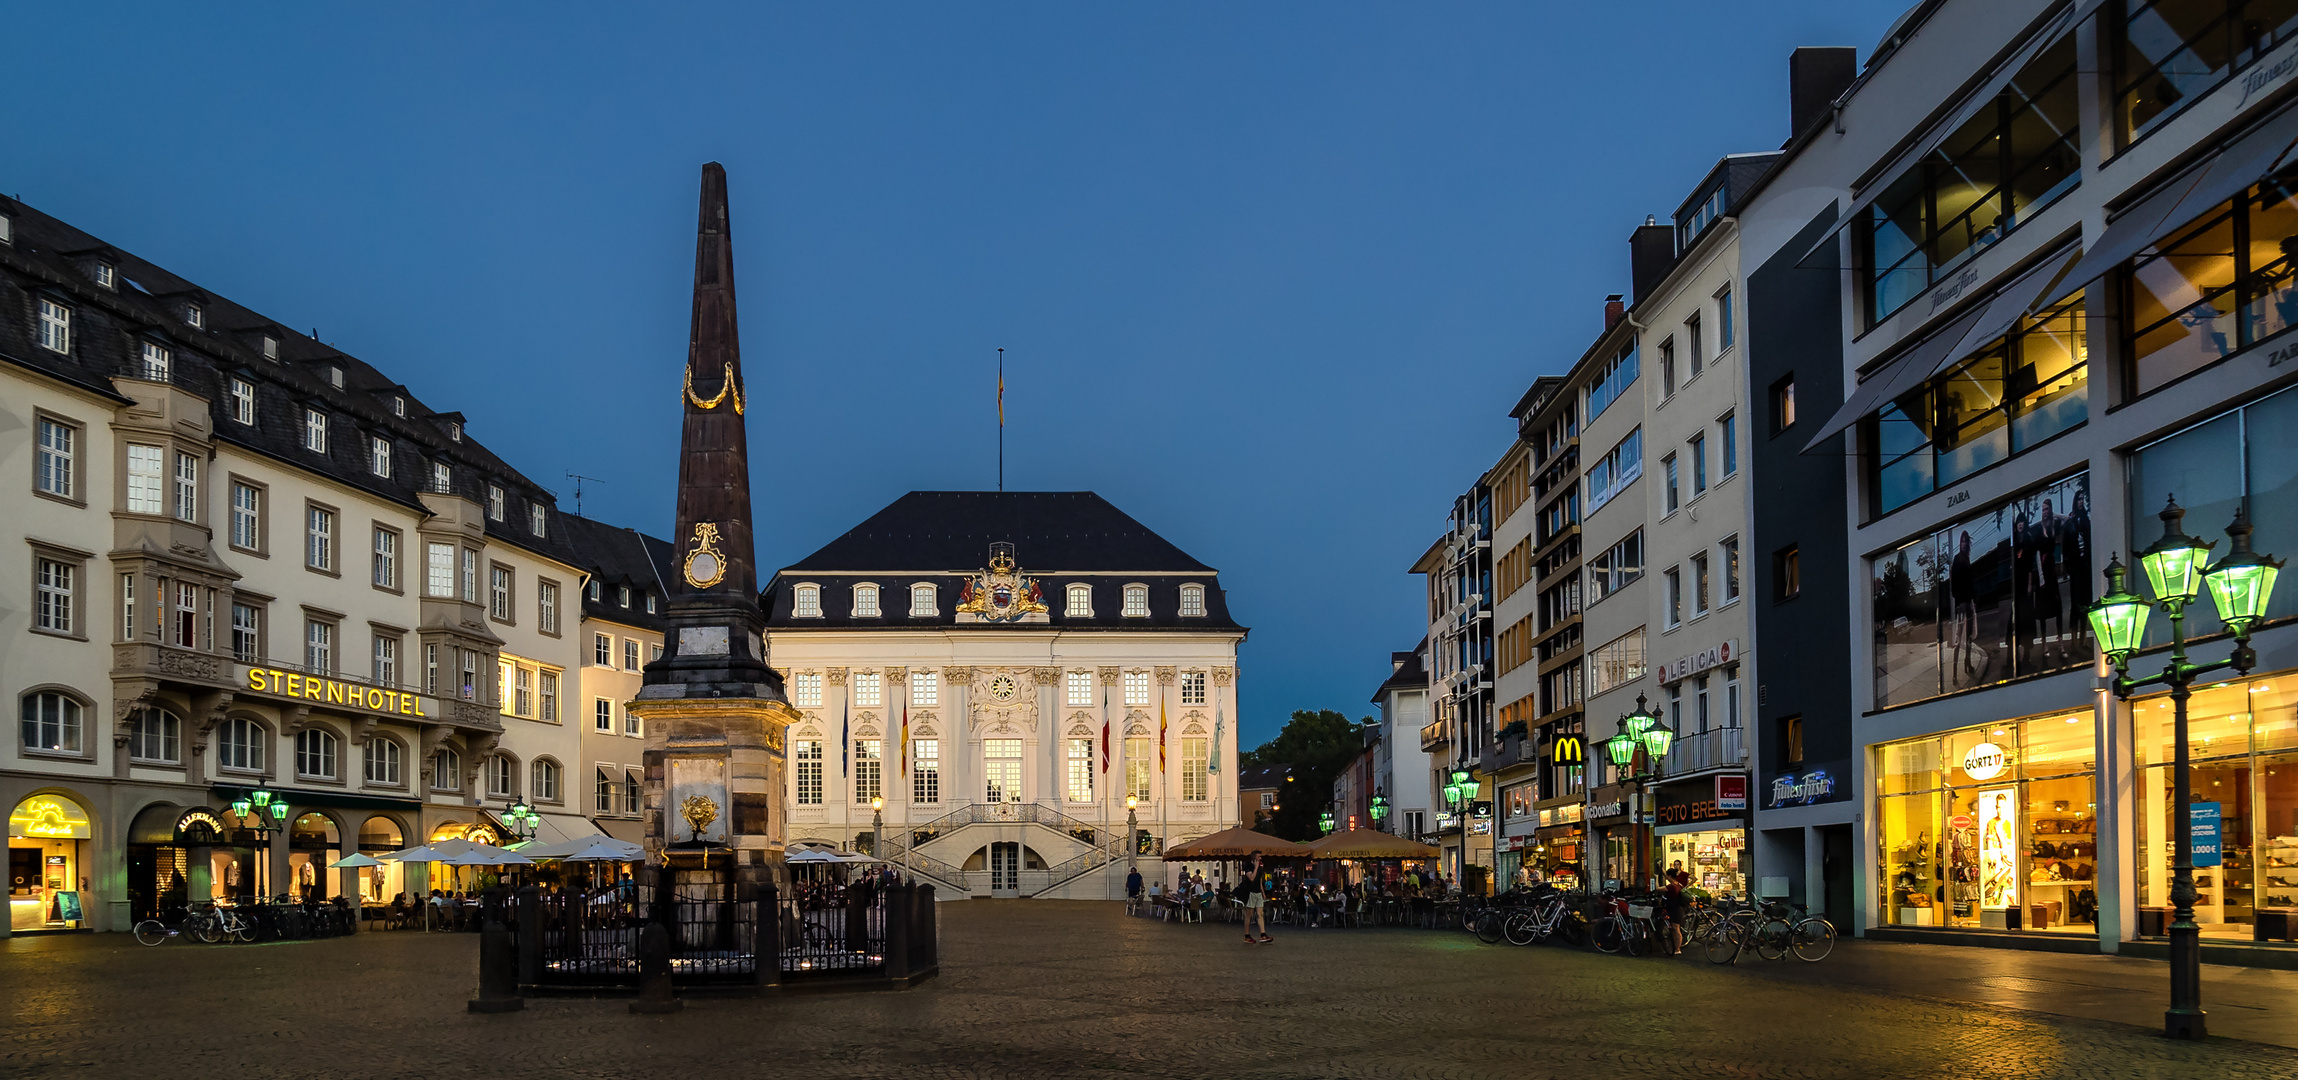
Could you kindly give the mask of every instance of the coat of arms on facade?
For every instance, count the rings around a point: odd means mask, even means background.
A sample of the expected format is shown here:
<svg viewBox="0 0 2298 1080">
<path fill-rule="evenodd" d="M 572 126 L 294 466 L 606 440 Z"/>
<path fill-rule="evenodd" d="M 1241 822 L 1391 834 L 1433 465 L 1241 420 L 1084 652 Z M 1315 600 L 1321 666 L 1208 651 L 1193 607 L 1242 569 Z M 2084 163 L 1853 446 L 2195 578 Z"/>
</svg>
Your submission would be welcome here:
<svg viewBox="0 0 2298 1080">
<path fill-rule="evenodd" d="M 1016 622 L 1029 614 L 1040 614 L 1048 611 L 1039 585 L 1033 578 L 1017 573 L 1012 543 L 992 543 L 988 570 L 963 584 L 956 612 L 976 615 L 986 622 Z"/>
</svg>

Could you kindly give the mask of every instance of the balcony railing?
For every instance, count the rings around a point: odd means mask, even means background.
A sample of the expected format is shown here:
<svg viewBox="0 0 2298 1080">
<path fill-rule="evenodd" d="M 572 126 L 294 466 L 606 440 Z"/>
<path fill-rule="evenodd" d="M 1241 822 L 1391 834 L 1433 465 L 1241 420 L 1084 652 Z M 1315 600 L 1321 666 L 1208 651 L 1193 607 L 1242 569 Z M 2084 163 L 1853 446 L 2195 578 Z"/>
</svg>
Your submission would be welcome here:
<svg viewBox="0 0 2298 1080">
<path fill-rule="evenodd" d="M 1440 719 L 1420 728 L 1421 749 L 1428 750 L 1447 742 L 1449 732 L 1448 720 Z"/>
<path fill-rule="evenodd" d="M 1742 727 L 1727 727 L 1699 733 L 1679 735 L 1668 753 L 1665 770 L 1668 775 L 1680 775 L 1715 769 L 1744 765 L 1747 759 Z"/>
</svg>

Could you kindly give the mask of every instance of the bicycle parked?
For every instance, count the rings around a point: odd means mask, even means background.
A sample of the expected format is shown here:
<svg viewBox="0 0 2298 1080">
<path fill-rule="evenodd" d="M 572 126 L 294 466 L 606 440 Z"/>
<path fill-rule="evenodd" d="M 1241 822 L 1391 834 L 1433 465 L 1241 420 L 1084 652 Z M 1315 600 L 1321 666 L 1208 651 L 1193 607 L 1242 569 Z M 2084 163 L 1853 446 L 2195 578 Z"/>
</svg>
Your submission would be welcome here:
<svg viewBox="0 0 2298 1080">
<path fill-rule="evenodd" d="M 1602 903 L 1603 915 L 1596 920 L 1591 935 L 1597 948 L 1602 952 L 1635 956 L 1659 949 L 1666 938 L 1658 920 L 1661 896 L 1650 893 L 1605 894 Z"/>
<path fill-rule="evenodd" d="M 1758 908 L 1737 911 L 1711 925 L 1701 941 L 1709 961 L 1719 964 L 1735 963 L 1741 954 L 1751 949 L 1764 959 L 1777 960 L 1791 954 L 1807 962 L 1817 962 L 1831 953 L 1837 934 L 1833 926 L 1822 916 L 1808 913 L 1804 905 L 1768 900 Z"/>
</svg>

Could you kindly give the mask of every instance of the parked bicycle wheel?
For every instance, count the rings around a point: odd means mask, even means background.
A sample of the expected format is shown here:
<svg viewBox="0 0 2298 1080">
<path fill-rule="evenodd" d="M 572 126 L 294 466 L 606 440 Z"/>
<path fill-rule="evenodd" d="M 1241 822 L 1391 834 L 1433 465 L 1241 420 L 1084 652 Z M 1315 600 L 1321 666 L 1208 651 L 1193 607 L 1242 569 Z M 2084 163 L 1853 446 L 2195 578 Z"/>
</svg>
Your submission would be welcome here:
<svg viewBox="0 0 2298 1080">
<path fill-rule="evenodd" d="M 1566 910 L 1559 918 L 1550 933 L 1551 937 L 1571 947 L 1583 947 L 1589 942 L 1590 928 L 1585 916 L 1579 910 Z"/>
<path fill-rule="evenodd" d="M 197 917 L 196 927 L 187 922 L 187 931 L 203 944 L 216 944 L 224 938 L 223 929 L 217 918 L 211 915 Z"/>
<path fill-rule="evenodd" d="M 1816 962 L 1828 956 L 1836 940 L 1836 931 L 1825 919 L 1811 916 L 1796 925 L 1791 941 L 1791 949 L 1798 958 L 1807 962 Z"/>
<path fill-rule="evenodd" d="M 156 919 L 146 919 L 136 924 L 133 932 L 137 941 L 146 946 L 156 946 L 164 943 L 170 935 L 166 927 Z"/>
<path fill-rule="evenodd" d="M 1737 920 L 1725 919 L 1714 923 L 1700 941 L 1709 962 L 1717 964 L 1733 963 L 1744 947 L 1747 928 L 1745 924 Z"/>
<path fill-rule="evenodd" d="M 1598 950 L 1608 954 L 1620 954 L 1626 946 L 1626 928 L 1622 920 L 1616 916 L 1605 916 L 1597 921 L 1592 932 L 1593 942 Z"/>
<path fill-rule="evenodd" d="M 1486 944 L 1498 944 L 1503 938 L 1502 918 L 1497 910 L 1487 909 L 1478 916 L 1474 924 L 1474 931 L 1479 940 Z"/>
<path fill-rule="evenodd" d="M 1528 946 L 1536 942 L 1541 936 L 1538 922 L 1530 912 L 1518 911 L 1510 914 L 1502 924 L 1503 937 L 1511 944 L 1517 946 Z"/>
<path fill-rule="evenodd" d="M 1760 924 L 1754 936 L 1754 942 L 1758 955 L 1767 960 L 1776 960 L 1784 958 L 1790 950 L 1790 943 L 1794 932 L 1789 924 L 1779 919 L 1767 919 Z"/>
</svg>

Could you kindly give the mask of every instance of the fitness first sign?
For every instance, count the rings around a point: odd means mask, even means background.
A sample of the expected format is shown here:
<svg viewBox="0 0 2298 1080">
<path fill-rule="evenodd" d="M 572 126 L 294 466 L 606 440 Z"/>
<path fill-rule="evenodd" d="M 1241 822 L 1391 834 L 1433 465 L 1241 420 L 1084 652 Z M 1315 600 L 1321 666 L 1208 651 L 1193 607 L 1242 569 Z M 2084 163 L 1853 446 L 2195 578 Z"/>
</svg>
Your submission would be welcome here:
<svg viewBox="0 0 2298 1080">
<path fill-rule="evenodd" d="M 1658 684 L 1665 686 L 1678 682 L 1685 678 L 1741 661 L 1740 642 L 1736 639 L 1729 639 L 1713 647 L 1678 658 L 1655 669 Z"/>
</svg>

